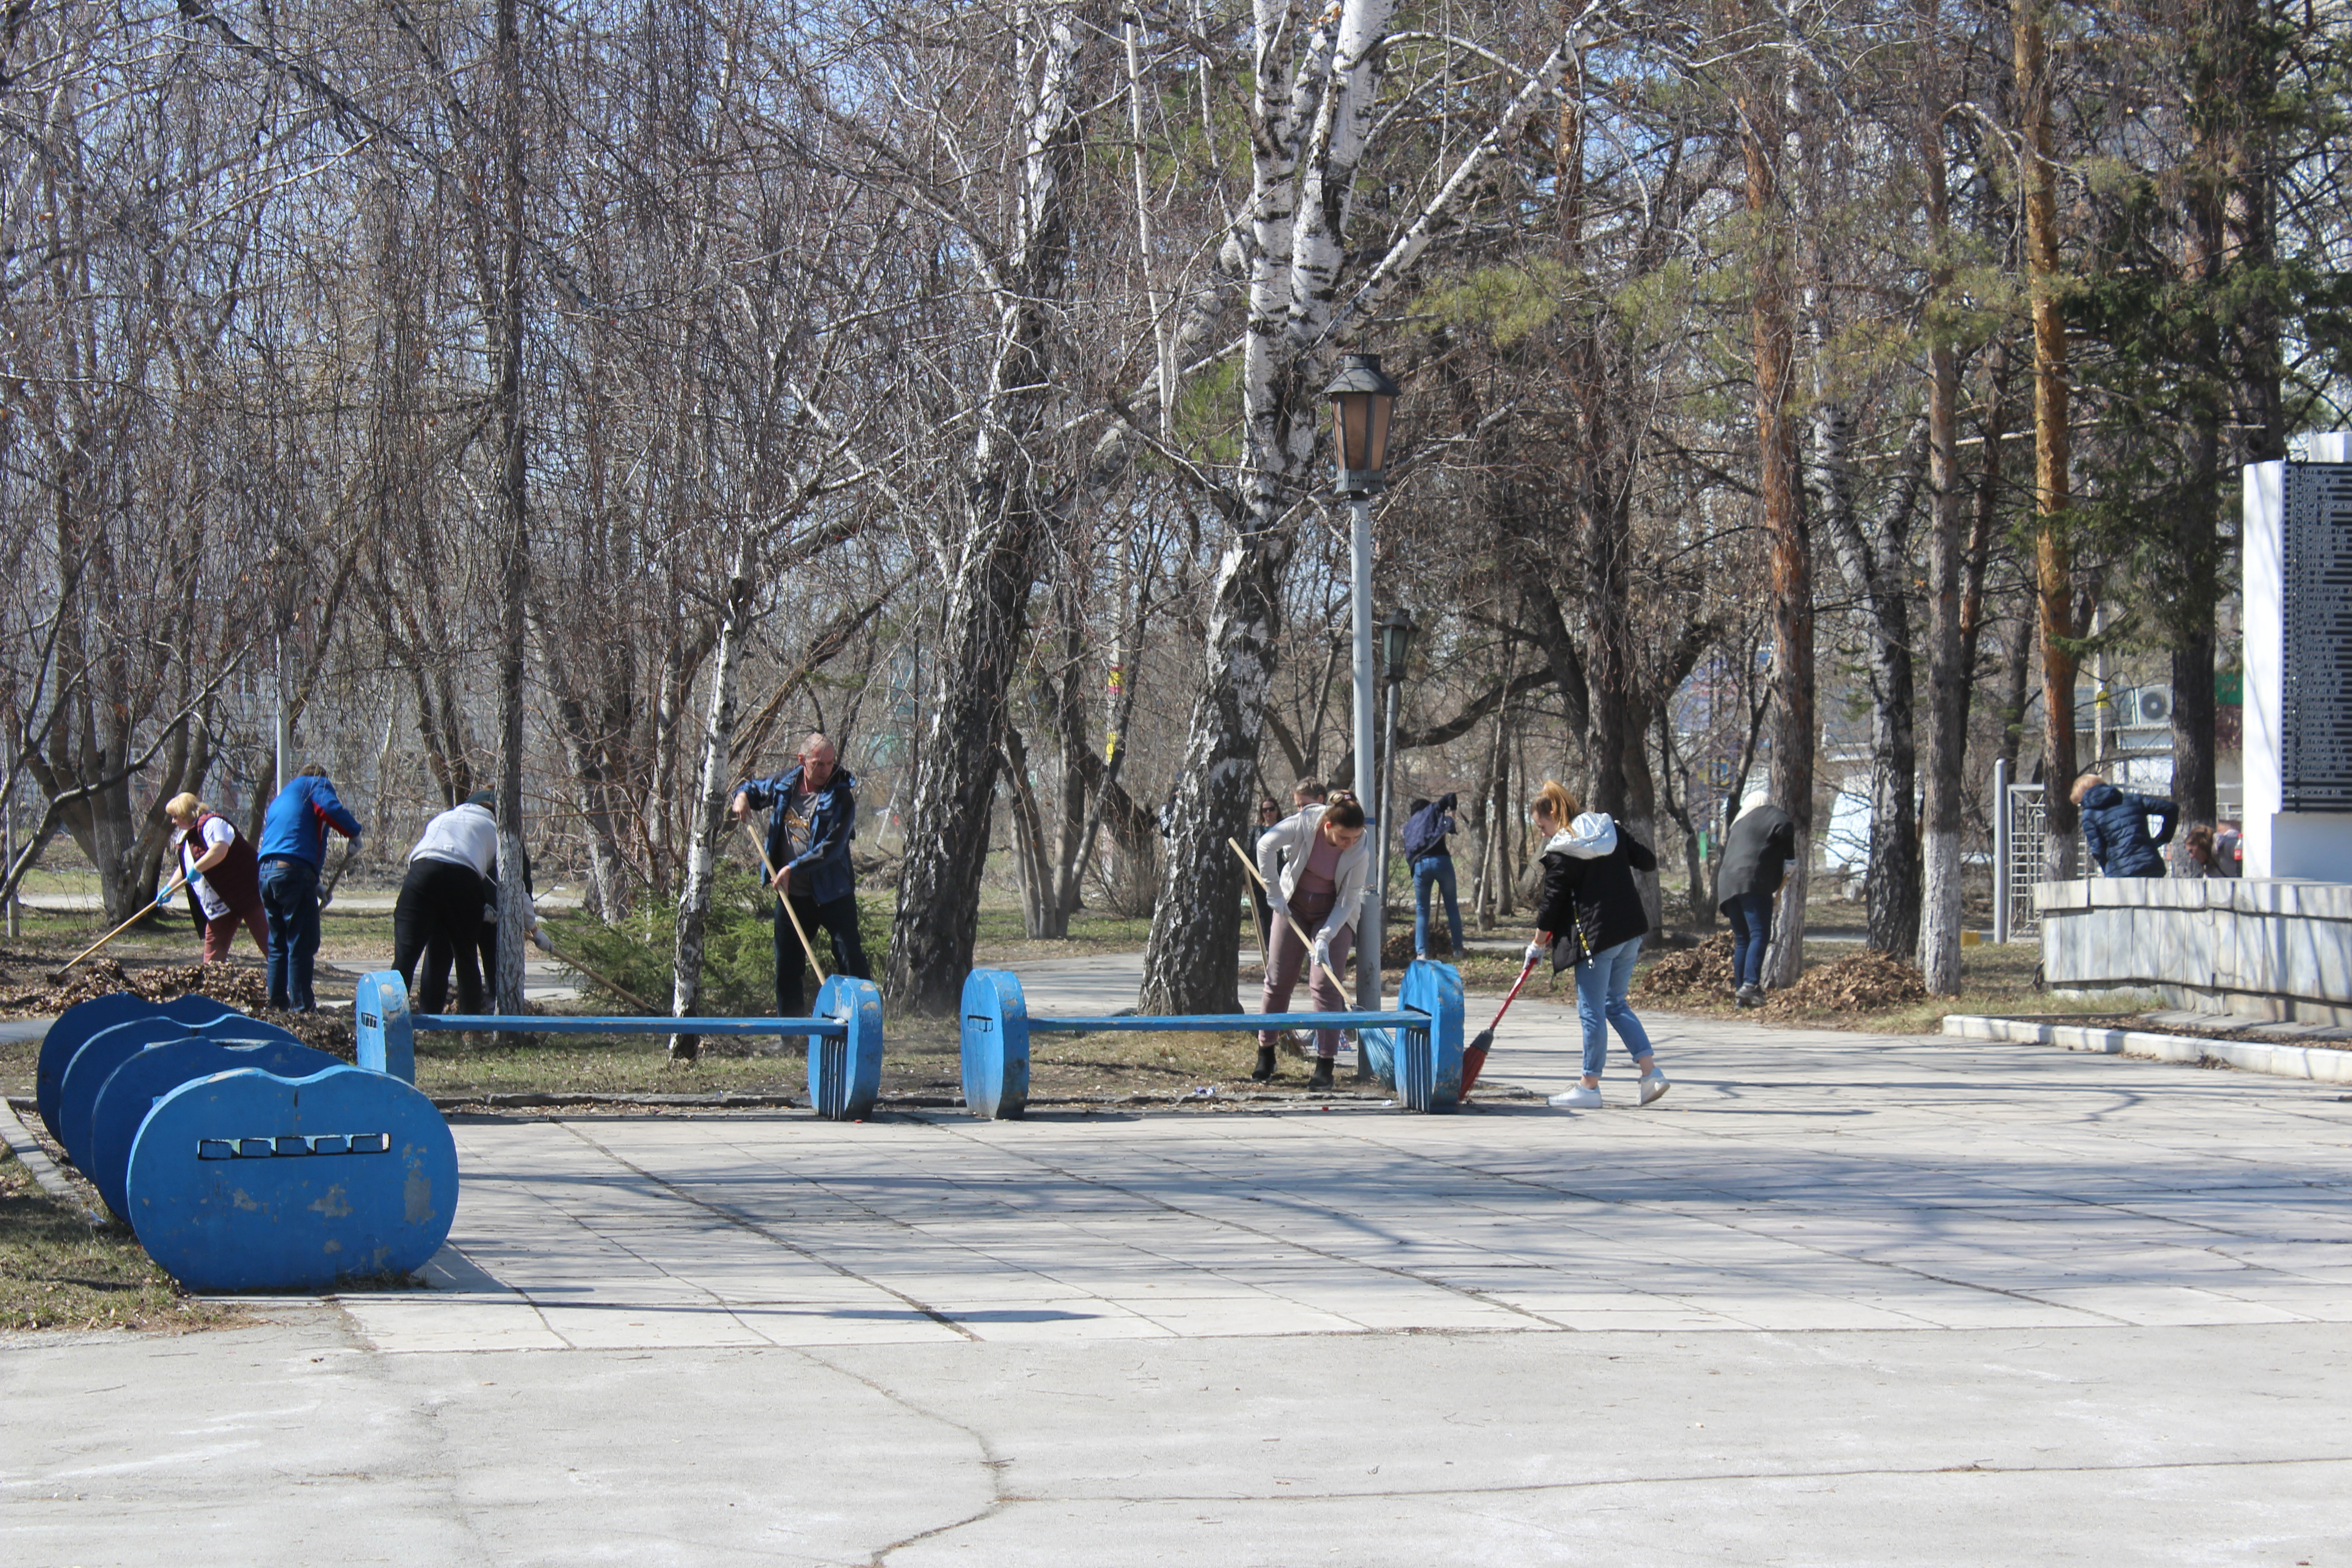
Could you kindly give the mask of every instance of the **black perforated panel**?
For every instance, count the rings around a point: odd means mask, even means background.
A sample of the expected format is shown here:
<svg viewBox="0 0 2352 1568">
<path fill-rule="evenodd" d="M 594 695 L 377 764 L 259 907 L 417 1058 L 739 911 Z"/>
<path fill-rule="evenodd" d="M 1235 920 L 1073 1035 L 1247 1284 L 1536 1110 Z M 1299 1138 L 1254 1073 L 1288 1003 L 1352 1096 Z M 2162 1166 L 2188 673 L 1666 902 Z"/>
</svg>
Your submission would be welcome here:
<svg viewBox="0 0 2352 1568">
<path fill-rule="evenodd" d="M 2288 811 L 2352 811 L 2352 464 L 2287 464 L 2284 542 L 2284 619 L 2282 741 L 2283 808 Z"/>
</svg>

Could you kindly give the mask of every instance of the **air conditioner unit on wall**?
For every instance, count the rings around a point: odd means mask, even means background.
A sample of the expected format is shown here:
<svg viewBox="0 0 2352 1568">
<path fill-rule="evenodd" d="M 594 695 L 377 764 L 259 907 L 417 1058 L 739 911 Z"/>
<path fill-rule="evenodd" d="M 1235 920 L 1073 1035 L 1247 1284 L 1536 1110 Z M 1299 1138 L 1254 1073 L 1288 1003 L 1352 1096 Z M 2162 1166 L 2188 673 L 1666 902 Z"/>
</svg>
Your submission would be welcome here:
<svg viewBox="0 0 2352 1568">
<path fill-rule="evenodd" d="M 2173 710 L 2173 692 L 2168 685 L 2139 687 L 2127 695 L 2123 704 L 2122 725 L 2126 728 L 2167 728 L 2171 724 Z"/>
</svg>

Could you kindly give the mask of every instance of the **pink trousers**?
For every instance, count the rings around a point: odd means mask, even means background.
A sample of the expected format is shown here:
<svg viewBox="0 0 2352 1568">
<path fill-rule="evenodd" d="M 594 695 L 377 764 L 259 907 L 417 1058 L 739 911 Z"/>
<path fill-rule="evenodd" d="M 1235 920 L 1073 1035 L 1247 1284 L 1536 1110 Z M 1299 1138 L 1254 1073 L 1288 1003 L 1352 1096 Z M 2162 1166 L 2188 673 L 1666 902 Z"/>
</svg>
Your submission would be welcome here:
<svg viewBox="0 0 2352 1568">
<path fill-rule="evenodd" d="M 1286 1013 L 1301 970 L 1310 967 L 1311 953 L 1286 920 L 1276 921 L 1261 998 L 1265 1014 Z M 1308 994 L 1313 1010 L 1336 1012 L 1349 1009 L 1349 1002 L 1334 974 L 1317 969 L 1309 981 Z M 1331 942 L 1331 969 L 1344 975 L 1354 939 L 1351 926 L 1335 934 Z M 1311 937 L 1329 912 L 1328 903 L 1318 911 L 1293 905 L 1291 913 Z M 1341 1032 L 1336 1029 L 1317 1030 L 1315 1047 L 1318 1057 L 1328 1058 L 1336 1057 Z M 1270 1048 L 1279 1042 L 1278 1030 L 1263 1030 L 1258 1043 Z"/>
</svg>

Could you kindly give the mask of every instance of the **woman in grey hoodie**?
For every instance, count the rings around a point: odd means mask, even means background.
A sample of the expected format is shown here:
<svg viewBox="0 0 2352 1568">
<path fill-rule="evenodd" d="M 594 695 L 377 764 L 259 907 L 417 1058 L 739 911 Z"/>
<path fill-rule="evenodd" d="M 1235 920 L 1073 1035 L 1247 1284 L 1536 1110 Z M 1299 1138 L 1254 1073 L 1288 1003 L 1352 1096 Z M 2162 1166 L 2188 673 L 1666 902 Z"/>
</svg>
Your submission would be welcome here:
<svg viewBox="0 0 2352 1568">
<path fill-rule="evenodd" d="M 1528 951 L 1530 964 L 1549 946 L 1555 972 L 1574 965 L 1582 1041 L 1582 1085 L 1551 1099 L 1552 1105 L 1595 1110 L 1602 1103 L 1598 1087 L 1607 1054 L 1607 1032 L 1612 1026 L 1637 1064 L 1641 1104 L 1648 1105 L 1670 1088 L 1641 1022 L 1627 1002 L 1628 988 L 1649 920 L 1633 872 L 1656 869 L 1652 850 L 1624 832 L 1604 813 L 1577 814 L 1575 801 L 1559 783 L 1547 781 L 1531 808 L 1531 822 L 1548 839 L 1541 856 L 1545 879 L 1537 918 L 1542 935 Z"/>
</svg>

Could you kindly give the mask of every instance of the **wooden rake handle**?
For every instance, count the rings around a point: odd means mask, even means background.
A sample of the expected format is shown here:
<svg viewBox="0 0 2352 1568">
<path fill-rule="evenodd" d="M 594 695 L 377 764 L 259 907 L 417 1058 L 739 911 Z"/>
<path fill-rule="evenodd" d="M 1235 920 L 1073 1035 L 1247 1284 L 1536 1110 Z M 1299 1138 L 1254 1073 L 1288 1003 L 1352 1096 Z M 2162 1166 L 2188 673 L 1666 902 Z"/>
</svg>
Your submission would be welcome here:
<svg viewBox="0 0 2352 1568">
<path fill-rule="evenodd" d="M 145 904 L 128 919 L 99 939 L 53 973 L 59 975 L 107 944 L 162 906 L 163 901 L 185 885 L 185 876 L 173 880 L 157 899 Z"/>
<path fill-rule="evenodd" d="M 747 819 L 743 824 L 745 834 L 753 845 L 770 886 L 791 921 L 820 984 L 827 976 L 827 971 L 819 961 L 806 931 L 784 891 L 774 888 L 776 873 L 765 854 L 764 844 Z"/>
<path fill-rule="evenodd" d="M 1315 947 L 1311 939 L 1290 912 L 1286 902 L 1283 908 L 1283 919 L 1302 943 L 1311 967 L 1323 973 L 1344 995 L 1346 988 L 1339 982 L 1339 977 L 1315 957 Z M 1251 877 L 1266 892 L 1271 904 L 1271 890 L 1254 860 L 1234 839 L 1228 837 L 1228 844 L 1248 870 Z M 1272 962 L 1269 943 L 1268 963 Z"/>
</svg>

